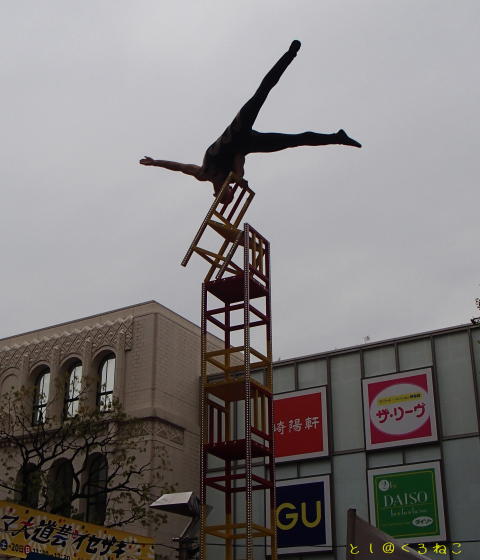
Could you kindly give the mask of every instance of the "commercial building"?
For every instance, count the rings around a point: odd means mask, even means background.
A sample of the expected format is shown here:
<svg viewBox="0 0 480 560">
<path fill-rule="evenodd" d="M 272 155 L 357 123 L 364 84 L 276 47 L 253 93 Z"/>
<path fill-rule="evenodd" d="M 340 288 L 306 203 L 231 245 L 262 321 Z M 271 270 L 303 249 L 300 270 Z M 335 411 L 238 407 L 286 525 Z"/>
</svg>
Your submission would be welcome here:
<svg viewBox="0 0 480 560">
<path fill-rule="evenodd" d="M 479 423 L 480 327 L 468 324 L 277 362 L 274 369 L 278 545 L 280 554 L 295 560 L 338 560 L 346 557 L 347 508 L 356 508 L 357 514 L 403 542 L 419 543 L 419 551 L 431 558 L 458 558 L 476 560 L 480 555 L 480 427 Z M 352 549 L 353 554 L 365 559 L 375 551 Z M 211 546 L 212 557 L 220 558 L 219 546 Z M 255 557 L 263 558 L 265 550 L 258 546 Z M 242 558 L 242 547 L 240 542 L 236 558 Z M 263 507 L 258 503 L 256 510 L 260 516 Z"/>
<path fill-rule="evenodd" d="M 477 513 L 480 509 L 480 326 L 469 324 L 277 362 L 274 369 L 277 512 L 280 556 L 298 560 L 339 560 L 345 558 L 347 509 L 355 506 L 359 515 L 404 542 L 424 543 L 420 549 L 429 558 L 476 560 L 480 554 L 480 526 Z M 81 364 L 83 376 L 97 380 L 91 400 L 101 406 L 117 395 L 128 415 L 150 421 L 154 427 L 149 449 L 155 462 L 155 445 L 165 446 L 174 471 L 166 474 L 168 481 L 177 483 L 177 491 L 198 490 L 200 337 L 198 327 L 153 301 L 3 339 L 0 343 L 0 391 L 49 383 L 52 388 L 59 379 L 65 381 Z M 171 544 L 171 538 L 179 534 L 185 521 L 170 514 L 168 524 L 155 527 L 128 526 L 124 529 L 153 537 L 157 543 Z M 53 398 L 33 402 L 32 418 L 40 419 L 55 407 L 76 407 L 73 401 L 59 405 Z M 222 543 L 209 538 L 208 558 L 217 560 L 225 557 Z M 214 524 L 222 500 L 212 492 L 208 498 L 213 509 L 208 522 Z M 255 505 L 255 515 L 265 523 L 265 507 L 260 498 Z M 255 548 L 255 558 L 264 558 L 268 552 L 262 545 Z M 236 543 L 235 558 L 243 558 L 243 542 Z M 208 465 L 212 472 L 221 467 L 213 459 Z M 260 473 L 264 467 L 259 458 L 254 471 Z M 157 554 L 168 554 L 167 549 L 157 548 Z M 241 428 L 242 409 L 236 411 Z M 242 503 L 235 504 L 239 519 Z M 262 383 L 262 372 L 253 374 Z M 210 338 L 211 345 L 218 345 L 218 339 Z"/>
</svg>

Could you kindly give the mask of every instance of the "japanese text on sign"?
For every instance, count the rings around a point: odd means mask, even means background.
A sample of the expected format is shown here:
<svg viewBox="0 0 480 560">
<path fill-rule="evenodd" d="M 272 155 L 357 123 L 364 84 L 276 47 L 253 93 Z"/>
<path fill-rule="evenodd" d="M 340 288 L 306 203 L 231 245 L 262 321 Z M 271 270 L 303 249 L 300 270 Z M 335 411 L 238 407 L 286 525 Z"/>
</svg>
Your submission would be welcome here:
<svg viewBox="0 0 480 560">
<path fill-rule="evenodd" d="M 287 461 L 292 459 L 322 457 L 328 454 L 328 439 L 326 405 L 326 387 L 286 393 L 274 396 L 274 420 L 275 454 L 277 462 Z"/>
<path fill-rule="evenodd" d="M 291 418 L 284 420 L 282 419 L 275 423 L 274 427 L 274 431 L 281 435 L 284 435 L 286 431 L 291 432 L 299 432 L 305 430 L 317 429 L 320 423 L 320 420 L 318 416 L 312 417 L 308 416 L 304 418 Z"/>
<path fill-rule="evenodd" d="M 377 449 L 394 446 L 432 441 L 437 439 L 436 421 L 431 368 L 379 376 L 362 380 L 364 408 L 364 420 L 367 449 Z"/>
<path fill-rule="evenodd" d="M 145 537 L 94 525 L 28 508 L 23 507 L 12 503 L 0 501 L 0 550 L 6 554 L 24 558 L 29 552 L 35 552 L 63 558 L 67 560 L 91 560 L 95 558 L 109 560 L 151 560 L 153 556 L 153 540 Z"/>
</svg>

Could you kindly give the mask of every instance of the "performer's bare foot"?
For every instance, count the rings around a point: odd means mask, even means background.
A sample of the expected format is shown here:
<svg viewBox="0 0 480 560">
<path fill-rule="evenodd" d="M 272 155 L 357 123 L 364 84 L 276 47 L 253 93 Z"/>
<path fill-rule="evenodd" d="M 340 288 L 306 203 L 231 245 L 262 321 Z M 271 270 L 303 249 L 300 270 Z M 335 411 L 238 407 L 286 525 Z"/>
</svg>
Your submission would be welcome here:
<svg viewBox="0 0 480 560">
<path fill-rule="evenodd" d="M 291 44 L 289 48 L 289 50 L 292 54 L 296 55 L 298 52 L 301 46 L 301 42 L 297 40 L 294 40 Z"/>
<path fill-rule="evenodd" d="M 340 129 L 336 134 L 337 140 L 336 144 L 346 145 L 355 147 L 360 148 L 362 147 L 360 143 L 353 139 L 348 136 L 343 129 Z"/>
</svg>

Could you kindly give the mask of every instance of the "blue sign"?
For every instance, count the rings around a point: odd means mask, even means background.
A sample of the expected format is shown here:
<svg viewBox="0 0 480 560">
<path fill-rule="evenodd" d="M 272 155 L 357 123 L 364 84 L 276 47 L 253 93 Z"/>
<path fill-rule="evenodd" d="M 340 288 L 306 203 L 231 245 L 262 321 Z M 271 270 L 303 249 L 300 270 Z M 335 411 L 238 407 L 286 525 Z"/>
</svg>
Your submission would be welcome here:
<svg viewBox="0 0 480 560">
<path fill-rule="evenodd" d="M 303 480 L 278 481 L 276 485 L 276 516 L 278 547 L 278 553 L 299 553 L 332 550 L 331 531 L 330 489 L 328 476 L 322 476 Z"/>
</svg>

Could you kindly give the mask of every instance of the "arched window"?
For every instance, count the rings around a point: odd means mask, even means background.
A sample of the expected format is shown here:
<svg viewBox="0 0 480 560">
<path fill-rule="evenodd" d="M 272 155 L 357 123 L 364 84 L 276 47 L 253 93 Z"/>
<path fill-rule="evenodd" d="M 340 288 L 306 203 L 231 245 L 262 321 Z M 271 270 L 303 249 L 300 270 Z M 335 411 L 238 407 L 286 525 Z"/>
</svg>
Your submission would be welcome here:
<svg viewBox="0 0 480 560">
<path fill-rule="evenodd" d="M 37 377 L 34 390 L 33 415 L 33 424 L 37 425 L 45 422 L 46 416 L 46 409 L 49 396 L 50 374 L 50 370 L 46 367 Z"/>
<path fill-rule="evenodd" d="M 106 412 L 112 409 L 115 372 L 115 356 L 112 353 L 102 360 L 99 369 L 99 375 L 97 395 L 97 400 L 98 406 L 101 412 Z"/>
<path fill-rule="evenodd" d="M 16 479 L 15 490 L 15 499 L 16 503 L 29 507 L 36 508 L 38 507 L 38 501 L 41 477 L 38 467 L 33 464 L 29 463 L 23 466 L 18 472 Z"/>
<path fill-rule="evenodd" d="M 101 454 L 94 454 L 89 460 L 89 465 L 87 471 L 88 478 L 86 487 L 87 501 L 86 521 L 100 525 L 104 524 L 106 514 L 107 498 L 106 490 L 107 488 L 107 471 L 108 467 L 106 457 Z"/>
<path fill-rule="evenodd" d="M 48 480 L 48 489 L 49 511 L 54 514 L 70 517 L 72 510 L 71 502 L 74 472 L 71 462 L 65 459 L 61 459 L 55 463 L 49 471 Z"/>
<path fill-rule="evenodd" d="M 81 388 L 82 376 L 82 363 L 77 362 L 69 368 L 67 378 L 65 400 L 65 418 L 73 418 L 78 412 Z"/>
</svg>

